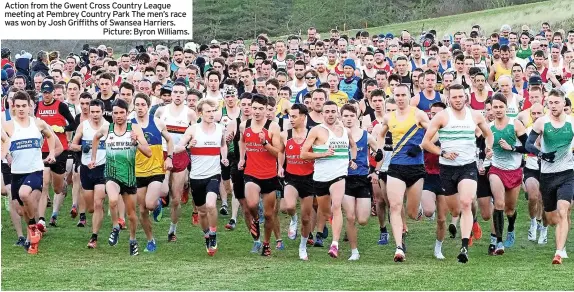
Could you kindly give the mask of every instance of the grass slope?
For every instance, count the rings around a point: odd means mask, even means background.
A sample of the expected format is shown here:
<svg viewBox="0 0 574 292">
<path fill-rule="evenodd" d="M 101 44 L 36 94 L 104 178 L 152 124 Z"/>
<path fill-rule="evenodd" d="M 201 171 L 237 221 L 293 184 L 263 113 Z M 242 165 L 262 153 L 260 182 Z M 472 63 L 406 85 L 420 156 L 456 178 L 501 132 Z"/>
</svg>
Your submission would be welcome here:
<svg viewBox="0 0 574 292">
<path fill-rule="evenodd" d="M 546 247 L 527 241 L 528 218 L 525 200 L 521 200 L 518 213 L 516 245 L 499 258 L 486 256 L 489 223 L 481 222 L 484 232 L 483 238 L 470 248 L 470 262 L 465 265 L 457 264 L 455 260 L 461 239 L 446 239 L 442 250 L 447 259 L 441 262 L 433 258 L 435 222 L 423 221 L 409 221 L 408 252 L 406 262 L 399 264 L 392 261 L 394 245 L 377 246 L 378 226 L 376 218 L 372 217 L 368 225 L 359 229 L 359 247 L 362 258 L 357 262 L 347 262 L 350 252 L 349 243 L 341 243 L 340 259 L 331 259 L 327 254 L 327 248 L 308 248 L 310 262 L 298 261 L 298 240 L 292 241 L 286 238 L 287 218 L 281 214 L 286 251 L 273 250 L 271 259 L 249 253 L 252 241 L 241 218 L 235 231 L 225 231 L 223 227 L 229 217 L 220 219 L 218 238 L 219 251 L 214 258 L 207 257 L 200 228 L 190 224 L 191 205 L 184 206 L 178 230 L 178 242 L 166 243 L 169 224 L 168 214 L 164 214 L 164 219 L 153 226 L 159 250 L 152 254 L 144 253 L 145 237 L 140 227 L 137 236 L 140 241 L 140 256 L 130 257 L 128 251 L 128 231 L 121 231 L 119 245 L 111 248 L 107 243 L 110 227 L 110 217 L 106 217 L 96 250 L 88 250 L 86 245 L 91 233 L 91 227 L 79 228 L 66 212 L 72 206 L 68 196 L 57 228 L 51 228 L 41 242 L 38 256 L 27 255 L 21 247 L 13 246 L 16 236 L 6 211 L 2 208 L 1 290 L 8 290 L 568 290 L 572 289 L 573 259 L 566 259 L 561 267 L 551 265 L 554 248 L 554 232 L 552 227 Z M 574 247 L 571 242 L 566 247 L 574 254 Z"/>
</svg>

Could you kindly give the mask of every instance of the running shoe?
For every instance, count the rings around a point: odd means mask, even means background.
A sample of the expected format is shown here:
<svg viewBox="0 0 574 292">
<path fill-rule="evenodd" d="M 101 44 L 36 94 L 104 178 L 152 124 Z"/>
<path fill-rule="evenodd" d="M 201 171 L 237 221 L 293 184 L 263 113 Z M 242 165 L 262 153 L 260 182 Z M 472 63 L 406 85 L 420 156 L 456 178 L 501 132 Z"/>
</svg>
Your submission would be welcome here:
<svg viewBox="0 0 574 292">
<path fill-rule="evenodd" d="M 328 238 L 329 233 L 329 229 L 325 223 L 324 229 L 323 227 L 322 238 L 324 239 Z"/>
<path fill-rule="evenodd" d="M 250 231 L 250 232 L 254 240 L 258 240 L 260 237 L 260 225 L 259 220 L 255 219 L 254 218 L 251 224 Z"/>
<path fill-rule="evenodd" d="M 84 218 L 82 219 L 80 219 L 77 224 L 77 227 L 85 227 L 86 223 L 86 219 Z"/>
<path fill-rule="evenodd" d="M 177 237 L 175 233 L 173 232 L 169 233 L 168 234 L 168 242 L 175 242 L 177 241 Z"/>
<path fill-rule="evenodd" d="M 282 240 L 277 240 L 276 243 L 276 249 L 279 250 L 285 250 L 285 248 L 284 244 Z"/>
<path fill-rule="evenodd" d="M 229 223 L 225 225 L 226 230 L 230 230 L 231 231 L 235 229 L 236 227 L 236 221 L 234 219 L 230 219 Z"/>
<path fill-rule="evenodd" d="M 548 226 L 544 227 L 544 225 L 541 229 L 539 238 L 538 239 L 538 244 L 542 245 L 547 243 L 548 236 L 547 235 L 548 230 Z"/>
<path fill-rule="evenodd" d="M 23 248 L 24 248 L 27 253 L 30 247 L 30 242 L 26 241 L 23 246 Z"/>
<path fill-rule="evenodd" d="M 71 218 L 74 219 L 76 218 L 78 214 L 77 208 L 74 204 L 74 207 L 73 205 L 70 211 Z"/>
<path fill-rule="evenodd" d="M 507 237 L 504 243 L 504 246 L 507 248 L 509 248 L 513 246 L 515 242 L 515 233 L 514 231 L 512 232 L 507 232 Z"/>
<path fill-rule="evenodd" d="M 497 238 L 491 235 L 490 238 L 490 243 L 488 249 L 488 255 L 495 255 L 496 246 Z"/>
<path fill-rule="evenodd" d="M 53 216 L 51 216 L 50 220 L 49 225 L 53 227 L 57 227 L 57 218 Z"/>
<path fill-rule="evenodd" d="M 52 206 L 52 202 L 50 197 L 48 194 L 47 203 L 47 208 L 53 207 Z"/>
<path fill-rule="evenodd" d="M 463 264 L 468 262 L 468 252 L 467 248 L 463 247 L 461 247 L 460 252 L 457 258 L 458 262 Z"/>
<path fill-rule="evenodd" d="M 358 253 L 352 253 L 348 260 L 351 261 L 355 261 L 359 260 L 360 256 L 360 254 Z"/>
<path fill-rule="evenodd" d="M 553 259 L 552 262 L 552 264 L 562 264 L 562 257 L 558 254 L 556 254 Z"/>
<path fill-rule="evenodd" d="M 505 251 L 504 248 L 505 250 L 504 244 L 502 242 L 498 242 L 496 246 L 495 252 L 494 250 L 495 255 L 503 255 Z"/>
<path fill-rule="evenodd" d="M 263 245 L 261 255 L 262 256 L 270 257 L 271 255 L 271 249 L 269 245 L 268 244 L 264 244 L 266 245 Z"/>
<path fill-rule="evenodd" d="M 21 237 L 20 236 L 15 244 L 15 246 L 24 246 L 25 242 L 26 242 L 26 238 L 22 236 Z"/>
<path fill-rule="evenodd" d="M 219 211 L 219 212 L 222 216 L 226 216 L 230 213 L 228 213 L 228 209 L 227 205 L 222 205 Z"/>
<path fill-rule="evenodd" d="M 378 242 L 378 245 L 386 245 L 388 244 L 389 234 L 388 232 L 381 232 L 380 235 Z"/>
<path fill-rule="evenodd" d="M 192 215 L 192 224 L 197 226 L 198 224 L 199 226 L 199 216 L 197 212 L 193 212 Z"/>
<path fill-rule="evenodd" d="M 110 234 L 108 242 L 110 246 L 116 246 L 118 242 L 119 238 L 120 229 L 114 228 L 113 228 L 111 233 Z"/>
<path fill-rule="evenodd" d="M 314 239 L 312 233 L 310 234 L 309 235 L 307 239 L 307 246 L 314 246 Z"/>
<path fill-rule="evenodd" d="M 42 236 L 35 224 L 28 226 L 28 234 L 30 242 L 29 241 L 29 246 L 27 250 L 28 254 L 37 254 L 38 252 L 38 245 L 40 240 Z"/>
<path fill-rule="evenodd" d="M 394 262 L 401 262 L 405 261 L 406 257 L 405 258 L 405 253 L 401 246 L 397 246 L 394 257 Z"/>
<path fill-rule="evenodd" d="M 124 219 L 122 218 L 118 218 L 118 223 L 120 227 L 121 230 L 125 230 L 126 228 L 126 224 Z"/>
<path fill-rule="evenodd" d="M 216 253 L 218 248 L 217 245 L 216 234 L 210 234 L 208 240 L 209 240 L 209 244 L 208 255 L 210 256 L 214 256 Z"/>
<path fill-rule="evenodd" d="M 88 243 L 87 246 L 90 249 L 95 249 L 97 246 L 97 239 L 93 238 L 91 238 Z"/>
<path fill-rule="evenodd" d="M 181 199 L 181 203 L 186 205 L 189 199 L 189 187 L 190 186 L 186 185 L 183 190 Z"/>
<path fill-rule="evenodd" d="M 439 247 L 438 249 L 435 245 L 434 254 L 434 256 L 436 259 L 443 260 L 445 259 L 444 254 L 443 256 L 442 251 Z"/>
<path fill-rule="evenodd" d="M 317 232 L 314 243 L 314 247 L 324 247 L 323 240 L 322 236 L 318 233 Z"/>
<path fill-rule="evenodd" d="M 155 222 L 160 222 L 163 216 L 163 210 L 162 203 L 161 199 L 158 199 L 158 203 L 156 207 L 153 211 L 153 218 Z"/>
<path fill-rule="evenodd" d="M 152 252 L 156 251 L 157 248 L 155 240 L 150 240 L 152 241 L 148 241 L 145 250 L 144 248 L 144 252 Z"/>
<path fill-rule="evenodd" d="M 533 226 L 531 225 L 528 231 L 528 240 L 531 241 L 536 242 L 537 240 L 537 226 Z"/>
<path fill-rule="evenodd" d="M 258 220 L 260 224 L 264 224 L 265 222 L 263 206 L 263 201 L 261 200 L 259 201 L 258 210 Z"/>
<path fill-rule="evenodd" d="M 292 240 L 295 240 L 297 237 L 297 229 L 298 221 L 296 220 L 291 219 L 289 226 L 288 234 L 288 238 Z"/>
<path fill-rule="evenodd" d="M 472 228 L 473 238 L 477 240 L 482 238 L 482 230 L 479 223 L 478 222 L 474 222 Z"/>
<path fill-rule="evenodd" d="M 305 261 L 309 260 L 308 259 L 307 251 L 308 250 L 299 248 L 299 259 Z"/>
<path fill-rule="evenodd" d="M 39 220 L 37 224 L 36 223 L 36 227 L 40 232 L 45 233 L 47 231 L 46 224 L 44 220 Z"/>
<path fill-rule="evenodd" d="M 261 251 L 262 243 L 259 241 L 254 241 L 253 248 L 252 246 L 251 253 L 259 253 L 260 249 Z"/>
<path fill-rule="evenodd" d="M 137 241 L 132 241 L 134 242 L 130 242 L 130 246 L 129 248 L 131 257 L 132 256 L 137 256 L 139 253 L 138 249 L 138 245 Z"/>
<path fill-rule="evenodd" d="M 333 258 L 337 258 L 338 256 L 338 247 L 334 245 L 331 245 L 330 250 L 329 248 L 328 254 Z"/>
<path fill-rule="evenodd" d="M 561 252 L 561 256 L 563 259 L 567 259 L 568 257 L 567 252 L 566 254 L 566 249 L 565 246 Z"/>
<path fill-rule="evenodd" d="M 451 223 L 448 228 L 448 230 L 450 234 L 450 238 L 456 238 L 457 230 L 457 229 L 456 225 L 455 225 Z"/>
</svg>

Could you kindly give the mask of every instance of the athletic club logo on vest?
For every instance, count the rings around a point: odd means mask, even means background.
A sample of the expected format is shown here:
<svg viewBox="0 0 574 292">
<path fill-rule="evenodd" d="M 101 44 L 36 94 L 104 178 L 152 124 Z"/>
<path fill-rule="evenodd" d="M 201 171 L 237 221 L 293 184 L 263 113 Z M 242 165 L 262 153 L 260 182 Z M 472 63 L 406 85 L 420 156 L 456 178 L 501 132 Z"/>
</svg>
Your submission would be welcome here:
<svg viewBox="0 0 574 292">
<path fill-rule="evenodd" d="M 38 113 L 39 115 L 44 116 L 52 116 L 57 114 L 57 110 L 49 109 L 45 110 L 39 110 Z"/>
</svg>

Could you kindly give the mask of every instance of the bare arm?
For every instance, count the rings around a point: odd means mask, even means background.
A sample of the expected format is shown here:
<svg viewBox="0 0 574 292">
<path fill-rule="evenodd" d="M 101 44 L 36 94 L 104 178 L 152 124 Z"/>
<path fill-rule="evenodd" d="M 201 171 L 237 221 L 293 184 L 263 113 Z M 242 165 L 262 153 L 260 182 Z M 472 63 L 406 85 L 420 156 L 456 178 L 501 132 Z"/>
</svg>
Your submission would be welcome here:
<svg viewBox="0 0 574 292">
<path fill-rule="evenodd" d="M 277 146 L 281 143 L 280 138 L 280 131 L 279 126 L 276 122 L 272 123 L 270 129 L 271 135 L 271 139 L 270 143 L 265 144 L 264 147 L 267 151 L 273 155 L 273 156 L 278 157 L 280 146 Z"/>
<path fill-rule="evenodd" d="M 320 131 L 320 128 L 314 127 L 309 132 L 308 136 L 303 145 L 301 149 L 300 158 L 302 159 L 309 160 L 313 160 L 321 158 L 326 157 L 326 152 L 324 153 L 315 153 L 310 151 L 315 142 L 318 137 L 318 131 Z"/>
<path fill-rule="evenodd" d="M 156 125 L 156 127 L 160 130 L 162 137 L 166 140 L 167 148 L 167 155 L 173 155 L 174 151 L 174 147 L 173 140 L 170 135 L 166 128 L 164 123 L 158 119 L 154 117 L 154 121 Z"/>
<path fill-rule="evenodd" d="M 286 160 L 285 153 L 285 146 L 287 138 L 287 133 L 288 132 L 284 131 L 280 133 L 280 142 L 278 146 L 279 146 L 278 161 L 278 175 L 281 177 L 285 176 L 284 175 L 284 171 L 283 166 L 285 163 L 285 158 Z"/>
<path fill-rule="evenodd" d="M 410 105 L 415 107 L 418 106 L 420 100 L 420 96 L 417 94 L 415 94 L 410 100 Z"/>
<path fill-rule="evenodd" d="M 494 137 L 490 128 L 487 123 L 485 119 L 480 113 L 476 112 L 472 112 L 474 117 L 475 122 L 482 132 L 483 137 L 485 137 L 485 144 L 486 142 L 485 153 L 489 159 L 492 154 L 492 149 L 494 141 Z"/>
<path fill-rule="evenodd" d="M 174 153 L 179 153 L 185 151 L 186 151 L 188 145 L 193 138 L 194 132 L 193 128 L 195 128 L 191 126 L 186 129 L 186 130 L 184 134 L 181 138 L 179 142 L 174 148 Z M 195 145 L 191 145 L 192 147 Z"/>
<path fill-rule="evenodd" d="M 388 115 L 385 115 L 385 116 L 382 123 L 376 126 L 375 130 L 373 131 L 377 131 L 377 138 L 378 148 L 380 149 L 384 148 L 386 137 L 386 135 L 388 131 Z"/>
<path fill-rule="evenodd" d="M 424 112 L 420 110 L 418 110 L 416 114 L 416 118 L 417 118 L 419 123 L 422 128 L 427 129 L 429 125 L 429 120 L 428 115 Z"/>
<path fill-rule="evenodd" d="M 76 152 L 81 151 L 81 139 L 83 135 L 83 127 L 79 126 L 77 129 L 75 134 L 72 140 L 72 142 L 69 146 L 69 149 Z"/>
<path fill-rule="evenodd" d="M 239 171 L 244 169 L 246 150 L 246 144 L 244 140 L 243 134 L 245 129 L 245 122 L 242 122 L 239 126 L 240 135 L 240 139 L 238 144 L 239 148 L 239 154 L 240 152 L 239 158 L 238 167 Z"/>
<path fill-rule="evenodd" d="M 4 130 L 5 129 L 2 129 L 1 134 L 1 143 L 2 141 L 1 155 L 2 159 L 5 158 L 7 154 L 10 147 L 10 139 Z"/>
<path fill-rule="evenodd" d="M 35 121 L 38 128 L 46 139 L 48 144 L 49 152 L 48 156 L 46 160 L 50 159 L 54 159 L 54 162 L 56 156 L 60 154 L 56 152 L 56 139 L 54 134 L 50 126 L 47 125 L 44 121 L 37 118 L 36 117 Z"/>
<path fill-rule="evenodd" d="M 189 111 L 188 109 L 188 118 L 190 122 L 190 125 L 192 125 L 196 123 L 197 123 L 198 117 L 197 119 L 197 115 L 195 111 L 190 109 Z"/>
<path fill-rule="evenodd" d="M 103 127 L 102 127 L 95 133 L 92 141 L 92 145 L 99 145 L 99 140 L 107 134 L 106 132 L 107 128 Z M 97 151 L 92 151 L 91 160 L 90 165 L 92 165 L 92 169 L 95 164 L 97 156 Z"/>
</svg>

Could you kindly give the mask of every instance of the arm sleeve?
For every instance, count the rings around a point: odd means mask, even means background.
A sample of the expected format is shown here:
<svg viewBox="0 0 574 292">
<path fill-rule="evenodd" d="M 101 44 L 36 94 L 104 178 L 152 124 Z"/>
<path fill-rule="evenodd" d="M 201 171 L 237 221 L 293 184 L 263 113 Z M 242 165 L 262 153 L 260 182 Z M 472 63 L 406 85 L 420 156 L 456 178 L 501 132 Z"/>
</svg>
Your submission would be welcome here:
<svg viewBox="0 0 574 292">
<path fill-rule="evenodd" d="M 67 120 L 68 124 L 65 128 L 65 131 L 73 131 L 77 128 L 77 124 L 74 117 L 72 115 L 69 110 L 68 106 L 64 103 L 60 103 L 59 108 L 59 113 Z"/>
<path fill-rule="evenodd" d="M 522 135 L 518 137 L 518 138 L 522 145 L 520 146 L 516 146 L 514 152 L 516 152 L 524 154 L 529 153 L 527 152 L 525 144 L 526 146 L 528 136 L 525 134 Z"/>
<path fill-rule="evenodd" d="M 533 129 L 528 136 L 528 138 L 525 145 L 526 151 L 535 155 L 537 155 L 541 152 L 540 151 L 535 145 L 536 140 L 538 139 L 539 133 L 536 133 Z"/>
<path fill-rule="evenodd" d="M 484 137 L 480 136 L 476 138 L 476 143 L 477 147 L 479 150 L 478 158 L 481 160 L 485 160 L 486 156 L 485 149 L 486 145 Z"/>
<path fill-rule="evenodd" d="M 363 98 L 362 87 L 362 79 L 359 79 L 357 86 L 357 89 L 354 95 L 354 99 L 358 101 L 362 99 Z"/>
</svg>

